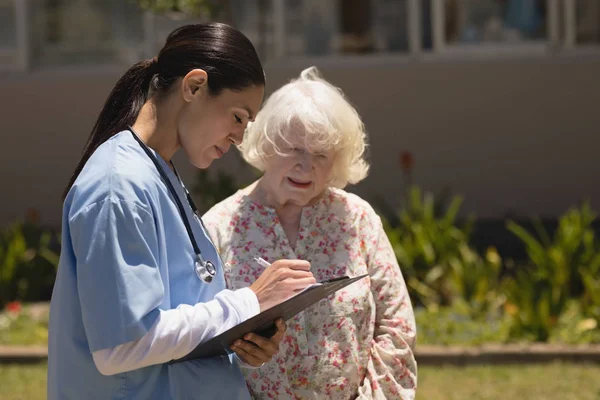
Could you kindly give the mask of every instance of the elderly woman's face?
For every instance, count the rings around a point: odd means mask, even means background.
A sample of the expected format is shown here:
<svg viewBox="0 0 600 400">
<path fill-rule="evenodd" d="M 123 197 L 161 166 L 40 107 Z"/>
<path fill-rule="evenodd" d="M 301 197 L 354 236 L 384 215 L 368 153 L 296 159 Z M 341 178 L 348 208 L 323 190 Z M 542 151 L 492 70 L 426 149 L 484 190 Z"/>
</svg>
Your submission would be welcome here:
<svg viewBox="0 0 600 400">
<path fill-rule="evenodd" d="M 290 143 L 279 144 L 281 151 L 286 155 L 275 154 L 269 157 L 263 178 L 264 183 L 275 199 L 281 204 L 291 203 L 300 206 L 304 206 L 323 193 L 327 186 L 333 165 L 334 155 L 332 151 L 319 151 L 309 148 L 299 134 L 293 134 L 288 139 Z"/>
</svg>

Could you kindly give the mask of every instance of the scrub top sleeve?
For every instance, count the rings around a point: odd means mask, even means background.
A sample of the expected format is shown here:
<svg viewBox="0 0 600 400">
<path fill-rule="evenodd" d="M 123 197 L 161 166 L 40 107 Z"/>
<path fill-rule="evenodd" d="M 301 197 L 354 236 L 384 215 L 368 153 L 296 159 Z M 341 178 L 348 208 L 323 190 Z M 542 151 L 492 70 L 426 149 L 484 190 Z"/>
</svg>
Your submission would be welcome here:
<svg viewBox="0 0 600 400">
<path fill-rule="evenodd" d="M 76 264 L 77 288 L 81 305 L 82 317 L 91 352 L 114 347 L 124 343 L 136 340 L 145 335 L 152 326 L 160 313 L 157 307 L 161 304 L 164 294 L 164 288 L 158 266 L 158 240 L 153 215 L 140 205 L 117 199 L 108 199 L 102 202 L 93 204 L 78 213 L 69 221 Z"/>
</svg>

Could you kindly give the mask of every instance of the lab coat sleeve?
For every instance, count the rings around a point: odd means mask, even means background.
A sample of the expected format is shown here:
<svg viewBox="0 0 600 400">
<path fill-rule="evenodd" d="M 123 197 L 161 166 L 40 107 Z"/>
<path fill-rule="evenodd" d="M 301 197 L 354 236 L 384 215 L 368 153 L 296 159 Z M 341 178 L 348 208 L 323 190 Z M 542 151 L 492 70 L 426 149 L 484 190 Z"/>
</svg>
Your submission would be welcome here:
<svg viewBox="0 0 600 400">
<path fill-rule="evenodd" d="M 165 363 L 182 357 L 188 354 L 199 344 L 259 313 L 260 309 L 256 296 L 250 288 L 245 288 L 234 291 L 223 290 L 211 301 L 204 303 L 199 303 L 193 306 L 181 305 L 174 310 L 160 311 L 157 320 L 148 333 L 138 340 L 120 345 L 110 349 L 104 349 L 93 352 L 93 358 L 97 368 L 103 375 L 112 375 L 137 369 L 156 364 Z"/>
<path fill-rule="evenodd" d="M 358 399 L 393 399 L 414 400 L 417 382 L 417 365 L 414 355 L 414 350 L 416 339 L 416 327 L 413 309 L 402 274 L 390 242 L 377 215 L 373 211 L 365 227 L 366 234 L 364 239 L 368 254 L 368 266 L 371 282 L 371 288 L 376 304 L 375 330 L 364 380 L 359 389 Z"/>
</svg>

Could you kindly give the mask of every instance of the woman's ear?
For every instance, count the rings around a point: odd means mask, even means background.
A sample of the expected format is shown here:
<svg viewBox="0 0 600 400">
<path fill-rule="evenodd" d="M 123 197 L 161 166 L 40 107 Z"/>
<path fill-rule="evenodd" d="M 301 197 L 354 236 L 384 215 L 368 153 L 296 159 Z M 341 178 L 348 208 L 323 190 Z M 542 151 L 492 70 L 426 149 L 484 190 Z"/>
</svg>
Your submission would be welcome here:
<svg viewBox="0 0 600 400">
<path fill-rule="evenodd" d="M 186 102 L 191 102 L 196 95 L 202 95 L 207 87 L 208 76 L 205 70 L 199 69 L 194 69 L 187 73 L 182 80 L 182 89 L 183 97 Z"/>
</svg>

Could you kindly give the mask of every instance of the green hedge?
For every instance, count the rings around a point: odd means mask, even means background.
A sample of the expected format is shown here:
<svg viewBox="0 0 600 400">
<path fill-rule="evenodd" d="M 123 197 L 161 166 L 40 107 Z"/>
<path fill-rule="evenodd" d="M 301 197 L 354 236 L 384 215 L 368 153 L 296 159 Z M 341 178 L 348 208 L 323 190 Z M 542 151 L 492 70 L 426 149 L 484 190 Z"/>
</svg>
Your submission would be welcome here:
<svg viewBox="0 0 600 400">
<path fill-rule="evenodd" d="M 404 207 L 398 212 L 397 225 L 384 224 L 406 278 L 409 293 L 416 307 L 420 333 L 425 342 L 439 342 L 526 341 L 600 342 L 600 242 L 591 228 L 596 216 L 587 203 L 567 211 L 560 219 L 558 227 L 552 238 L 535 220 L 536 233 L 530 232 L 512 221 L 507 221 L 507 228 L 523 242 L 528 254 L 528 261 L 517 265 L 511 260 L 503 260 L 494 248 L 490 248 L 481 256 L 470 246 L 472 218 L 463 227 L 457 224 L 456 218 L 462 199 L 454 196 L 446 207 L 440 206 L 431 193 L 424 193 L 414 186 L 408 193 Z"/>
<path fill-rule="evenodd" d="M 17 222 L 5 228 L 0 231 L 0 309 L 9 302 L 15 300 L 26 302 L 44 301 L 50 298 L 56 274 L 58 263 L 58 236 L 50 230 L 42 228 L 39 224 L 38 219 L 33 212 L 25 222 Z"/>
</svg>

